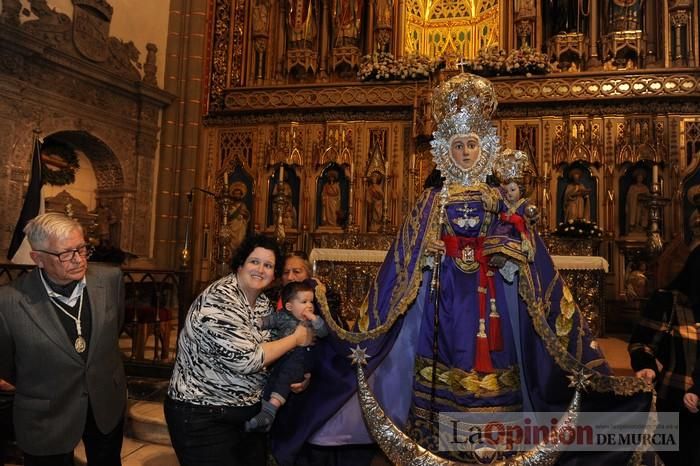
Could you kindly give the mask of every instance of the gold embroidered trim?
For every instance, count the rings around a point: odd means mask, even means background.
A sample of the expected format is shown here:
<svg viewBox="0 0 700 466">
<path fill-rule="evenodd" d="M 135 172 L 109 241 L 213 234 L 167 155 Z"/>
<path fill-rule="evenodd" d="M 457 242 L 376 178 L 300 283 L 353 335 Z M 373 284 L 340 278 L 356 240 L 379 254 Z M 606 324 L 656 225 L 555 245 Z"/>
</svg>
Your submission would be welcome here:
<svg viewBox="0 0 700 466">
<path fill-rule="evenodd" d="M 489 374 L 480 374 L 475 371 L 468 372 L 458 368 L 449 368 L 439 362 L 436 366 L 436 385 L 442 389 L 448 389 L 458 396 L 471 395 L 483 398 L 498 396 L 511 392 L 520 390 L 519 370 L 516 365 L 505 369 L 497 369 L 495 373 Z M 417 358 L 415 371 L 417 375 L 415 381 L 430 388 L 432 384 L 433 376 L 432 360 L 424 358 Z"/>
</svg>

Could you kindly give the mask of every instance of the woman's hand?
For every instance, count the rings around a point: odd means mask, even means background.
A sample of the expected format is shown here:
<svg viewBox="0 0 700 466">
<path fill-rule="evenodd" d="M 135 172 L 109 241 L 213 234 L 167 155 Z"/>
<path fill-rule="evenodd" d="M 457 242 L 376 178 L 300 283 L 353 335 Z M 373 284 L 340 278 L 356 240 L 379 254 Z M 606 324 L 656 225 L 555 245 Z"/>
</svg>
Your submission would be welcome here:
<svg viewBox="0 0 700 466">
<path fill-rule="evenodd" d="M 303 324 L 299 324 L 292 335 L 295 337 L 296 346 L 304 347 L 312 344 L 313 340 L 313 329 Z"/>
<path fill-rule="evenodd" d="M 309 373 L 305 373 L 304 376 L 304 380 L 300 382 L 291 384 L 290 389 L 293 393 L 297 394 L 302 392 L 309 387 L 311 374 Z"/>
<path fill-rule="evenodd" d="M 685 394 L 683 398 L 683 402 L 688 411 L 694 414 L 698 412 L 698 406 L 699 396 L 694 393 L 689 393 Z"/>
<path fill-rule="evenodd" d="M 651 369 L 647 368 L 636 372 L 635 376 L 644 380 L 648 383 L 651 384 L 653 383 L 656 375 L 654 371 Z"/>
<path fill-rule="evenodd" d="M 11 392 L 15 390 L 15 386 L 5 380 L 0 378 L 0 391 L 7 392 Z"/>
</svg>

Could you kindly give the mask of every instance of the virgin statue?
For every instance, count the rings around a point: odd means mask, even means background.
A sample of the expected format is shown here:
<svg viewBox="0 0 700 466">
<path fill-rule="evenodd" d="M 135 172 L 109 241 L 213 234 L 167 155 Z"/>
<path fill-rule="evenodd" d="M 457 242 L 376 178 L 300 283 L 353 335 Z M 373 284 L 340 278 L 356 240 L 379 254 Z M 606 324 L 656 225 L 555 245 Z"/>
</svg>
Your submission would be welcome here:
<svg viewBox="0 0 700 466">
<path fill-rule="evenodd" d="M 522 200 L 525 173 L 531 170 L 522 154 L 509 152 L 502 155 L 499 138 L 491 120 L 497 105 L 495 90 L 487 79 L 462 73 L 437 87 L 433 96 L 433 116 L 437 126 L 431 143 L 433 159 L 444 180 L 441 187 L 427 188 L 404 221 L 359 311 L 358 320 L 352 331 L 341 329 L 330 316 L 323 316 L 334 332 L 317 344 L 318 363 L 313 371 L 310 387 L 290 401 L 273 428 L 273 451 L 280 466 L 292 464 L 304 443 L 315 445 L 363 444 L 377 441 L 392 462 L 407 464 L 418 454 L 422 460 L 411 464 L 447 464 L 443 458 L 470 463 L 482 460 L 477 450 L 451 451 L 439 447 L 440 415 L 447 412 L 560 412 L 575 409 L 586 411 L 647 411 L 652 397 L 652 387 L 633 377 L 613 377 L 566 284 L 554 268 L 548 251 L 533 228 L 537 210 Z M 563 464 L 624 464 L 633 452 L 565 452 L 551 452 Z M 362 371 L 353 367 L 347 357 L 353 353 L 367 362 Z M 486 182 L 494 172 L 494 166 L 499 166 L 501 187 Z M 495 460 L 501 461 L 516 453 L 494 449 Z M 382 413 L 368 410 L 370 397 L 382 407 Z M 552 462 L 520 461 L 516 464 L 548 464 Z M 573 399 L 580 397 L 580 407 L 571 409 Z M 387 431 L 395 435 L 387 445 Z"/>
</svg>

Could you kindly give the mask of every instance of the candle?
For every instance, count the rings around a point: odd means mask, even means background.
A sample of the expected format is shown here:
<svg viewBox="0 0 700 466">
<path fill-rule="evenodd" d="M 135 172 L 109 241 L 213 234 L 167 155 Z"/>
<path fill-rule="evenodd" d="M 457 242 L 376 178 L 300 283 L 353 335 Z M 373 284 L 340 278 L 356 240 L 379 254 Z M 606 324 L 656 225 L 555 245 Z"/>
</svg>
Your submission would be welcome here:
<svg viewBox="0 0 700 466">
<path fill-rule="evenodd" d="M 549 171 L 549 163 L 546 161 L 545 160 L 544 165 L 543 175 L 548 175 Z"/>
<path fill-rule="evenodd" d="M 416 154 L 412 152 L 410 162 L 410 167 L 412 171 L 415 170 L 416 162 Z"/>
<path fill-rule="evenodd" d="M 388 177 L 389 175 L 389 160 L 385 161 L 385 176 Z"/>
<path fill-rule="evenodd" d="M 354 177 L 354 161 L 351 160 L 350 165 L 350 180 L 352 181 Z"/>
<path fill-rule="evenodd" d="M 657 164 L 653 164 L 652 169 L 652 185 L 654 185 L 658 184 L 659 180 L 658 166 Z"/>
<path fill-rule="evenodd" d="M 228 173 L 224 173 L 223 180 L 223 185 L 225 190 L 228 190 L 229 182 L 228 177 Z"/>
<path fill-rule="evenodd" d="M 283 163 L 280 163 L 279 172 L 279 177 L 278 182 L 282 182 L 284 178 L 284 167 Z"/>
</svg>

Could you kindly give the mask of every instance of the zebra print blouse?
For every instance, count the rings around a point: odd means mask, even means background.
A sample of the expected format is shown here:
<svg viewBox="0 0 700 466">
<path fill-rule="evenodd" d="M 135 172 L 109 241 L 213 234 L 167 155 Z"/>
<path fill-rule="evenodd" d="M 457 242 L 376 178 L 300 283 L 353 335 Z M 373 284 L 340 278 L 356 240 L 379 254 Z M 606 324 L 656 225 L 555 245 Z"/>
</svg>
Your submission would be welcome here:
<svg viewBox="0 0 700 466">
<path fill-rule="evenodd" d="M 260 401 L 262 390 L 268 375 L 263 366 L 264 355 L 261 344 L 271 339 L 270 331 L 260 329 L 257 324 L 259 318 L 269 315 L 272 310 L 269 299 L 261 293 L 252 309 L 243 292 L 238 285 L 236 274 L 232 273 L 209 285 L 191 305 L 178 341 L 178 353 L 170 383 L 168 394 L 172 399 L 197 405 L 250 406 Z"/>
</svg>

